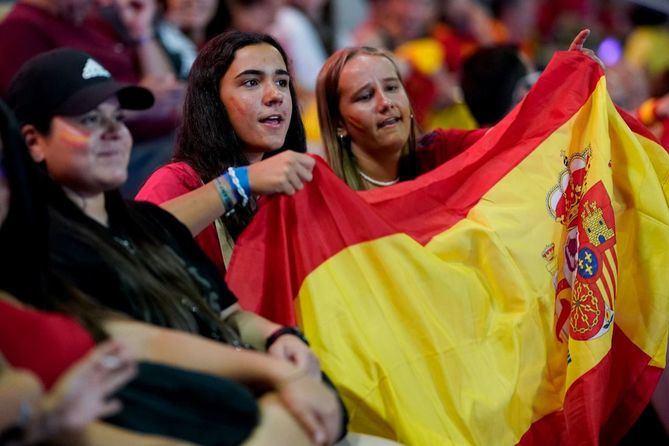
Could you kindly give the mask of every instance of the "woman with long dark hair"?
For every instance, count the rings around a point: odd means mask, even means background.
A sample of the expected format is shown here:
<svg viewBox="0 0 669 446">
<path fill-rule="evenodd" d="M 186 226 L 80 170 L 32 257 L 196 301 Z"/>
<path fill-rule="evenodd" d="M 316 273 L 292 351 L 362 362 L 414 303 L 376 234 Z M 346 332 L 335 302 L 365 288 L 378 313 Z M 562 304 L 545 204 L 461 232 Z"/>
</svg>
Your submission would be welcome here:
<svg viewBox="0 0 669 446">
<path fill-rule="evenodd" d="M 230 31 L 209 41 L 201 51 L 191 70 L 184 108 L 184 120 L 179 131 L 175 161 L 156 171 L 143 186 L 136 198 L 160 204 L 187 225 L 203 249 L 223 273 L 236 238 L 255 214 L 255 196 L 276 193 L 291 194 L 300 189 L 305 181 L 310 181 L 314 160 L 306 154 L 306 143 L 295 91 L 289 74 L 287 58 L 279 44 L 268 35 Z"/>
</svg>

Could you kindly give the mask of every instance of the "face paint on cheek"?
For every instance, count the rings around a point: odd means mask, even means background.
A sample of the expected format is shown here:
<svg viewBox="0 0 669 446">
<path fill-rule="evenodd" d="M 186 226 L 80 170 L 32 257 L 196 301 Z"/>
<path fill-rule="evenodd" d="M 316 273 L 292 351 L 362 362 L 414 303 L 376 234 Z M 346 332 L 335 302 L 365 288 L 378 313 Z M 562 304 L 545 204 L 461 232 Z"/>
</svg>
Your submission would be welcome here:
<svg viewBox="0 0 669 446">
<path fill-rule="evenodd" d="M 355 117 L 348 117 L 347 122 L 348 125 L 360 131 L 365 131 L 367 127 L 364 122 L 364 121 Z"/>
<path fill-rule="evenodd" d="M 80 149 L 87 148 L 90 140 L 90 133 L 77 128 L 73 126 L 68 123 L 61 121 L 58 128 L 59 134 L 63 141 L 68 144 L 73 148 Z"/>
<path fill-rule="evenodd" d="M 239 116 L 246 117 L 247 111 L 246 107 L 243 101 L 238 99 L 237 98 L 233 96 L 230 101 L 231 102 L 231 106 L 234 110 L 238 117 Z"/>
</svg>

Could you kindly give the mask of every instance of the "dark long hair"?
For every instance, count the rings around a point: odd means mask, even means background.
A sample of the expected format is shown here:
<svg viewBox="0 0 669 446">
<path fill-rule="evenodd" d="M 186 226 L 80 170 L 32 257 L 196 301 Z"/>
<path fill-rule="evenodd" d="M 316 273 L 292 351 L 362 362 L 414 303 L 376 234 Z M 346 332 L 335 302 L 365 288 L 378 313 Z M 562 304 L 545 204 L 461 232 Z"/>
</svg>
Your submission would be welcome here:
<svg viewBox="0 0 669 446">
<path fill-rule="evenodd" d="M 247 32 L 229 31 L 210 40 L 201 50 L 191 69 L 184 104 L 183 121 L 178 133 L 177 146 L 175 160 L 185 162 L 195 169 L 204 183 L 211 181 L 229 167 L 248 165 L 241 142 L 236 134 L 227 112 L 220 98 L 220 80 L 225 74 L 234 60 L 236 51 L 250 45 L 269 44 L 278 50 L 285 64 L 289 68 L 288 59 L 285 52 L 275 39 L 267 35 Z M 270 156 L 288 149 L 298 152 L 306 152 L 306 139 L 295 90 L 291 81 L 289 89 L 292 100 L 291 119 L 283 147 L 265 155 Z M 233 237 L 245 227 L 252 217 L 254 211 L 239 210 L 225 222 Z"/>
<path fill-rule="evenodd" d="M 61 187 L 54 183 L 49 189 L 50 220 L 75 241 L 95 249 L 105 264 L 113 268 L 120 283 L 117 291 L 121 296 L 113 302 L 100 302 L 150 323 L 232 342 L 238 341 L 238 336 L 218 316 L 205 299 L 205 291 L 198 282 L 198 277 L 188 270 L 193 270 L 171 246 L 172 234 L 152 217 L 127 205 L 117 190 L 105 193 L 106 206 L 116 225 L 122 227 L 130 247 L 115 241 L 113 236 L 90 219 L 65 194 Z M 56 272 L 63 261 L 56 250 L 52 250 L 51 256 Z"/>
<path fill-rule="evenodd" d="M 20 299 L 27 299 L 33 296 L 41 296 L 45 294 L 47 287 L 44 273 L 48 266 L 48 251 L 47 234 L 42 225 L 46 220 L 46 207 L 44 202 L 33 198 L 43 182 L 40 173 L 30 159 L 17 123 L 8 107 L 0 100 L 0 133 L 3 149 L 3 166 L 11 192 L 9 212 L 0 230 L 0 288 L 14 295 Z"/>
</svg>

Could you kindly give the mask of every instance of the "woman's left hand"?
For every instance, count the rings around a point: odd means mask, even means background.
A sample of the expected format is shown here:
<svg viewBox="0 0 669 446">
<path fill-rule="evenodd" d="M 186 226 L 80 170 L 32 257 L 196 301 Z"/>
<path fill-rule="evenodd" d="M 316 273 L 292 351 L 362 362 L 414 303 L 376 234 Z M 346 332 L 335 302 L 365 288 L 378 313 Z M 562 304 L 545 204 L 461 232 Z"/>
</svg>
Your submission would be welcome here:
<svg viewBox="0 0 669 446">
<path fill-rule="evenodd" d="M 307 371 L 311 377 L 320 379 L 321 374 L 319 361 L 311 349 L 297 337 L 289 334 L 278 337 L 268 350 L 269 354 L 275 357 L 289 361 L 299 368 Z"/>
<path fill-rule="evenodd" d="M 593 50 L 586 48 L 584 48 L 584 44 L 590 34 L 590 29 L 582 29 L 577 35 L 572 42 L 569 47 L 569 51 L 578 51 L 585 55 L 589 57 L 600 65 L 605 70 L 605 64 L 598 58 Z"/>
</svg>

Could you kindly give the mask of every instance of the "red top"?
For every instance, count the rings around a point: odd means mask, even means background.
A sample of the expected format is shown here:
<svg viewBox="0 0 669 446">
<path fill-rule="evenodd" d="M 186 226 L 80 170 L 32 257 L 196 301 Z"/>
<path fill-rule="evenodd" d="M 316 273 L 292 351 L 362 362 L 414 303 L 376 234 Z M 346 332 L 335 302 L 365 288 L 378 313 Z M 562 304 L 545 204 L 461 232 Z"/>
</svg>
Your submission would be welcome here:
<svg viewBox="0 0 669 446">
<path fill-rule="evenodd" d="M 164 166 L 155 171 L 144 184 L 134 199 L 141 201 L 147 201 L 158 205 L 194 190 L 203 185 L 201 178 L 191 166 L 184 162 L 176 162 Z M 212 223 L 196 236 L 195 240 L 210 259 L 216 266 L 223 278 L 225 275 L 225 266 L 222 255 L 215 225 Z"/>
<path fill-rule="evenodd" d="M 419 167 L 419 172 L 424 173 L 428 172 L 441 165 L 452 158 L 461 153 L 476 142 L 487 132 L 487 128 L 473 130 L 451 129 L 437 129 L 425 135 L 419 139 L 416 150 Z"/>
<path fill-rule="evenodd" d="M 0 23 L 0 51 L 2 62 L 0 66 L 0 96 L 4 96 L 14 75 L 26 61 L 38 54 L 61 47 L 70 47 L 87 52 L 106 68 L 108 69 L 117 81 L 136 83 L 140 80 L 141 71 L 133 48 L 125 45 L 112 27 L 100 18 L 89 16 L 81 25 L 77 26 L 34 6 L 18 2 Z"/>
<path fill-rule="evenodd" d="M 29 370 L 39 377 L 46 389 L 50 388 L 60 376 L 64 372 L 74 363 L 85 355 L 95 344 L 92 338 L 86 330 L 74 320 L 61 314 L 45 312 L 19 307 L 13 304 L 0 300 L 0 352 L 13 367 Z"/>
</svg>

